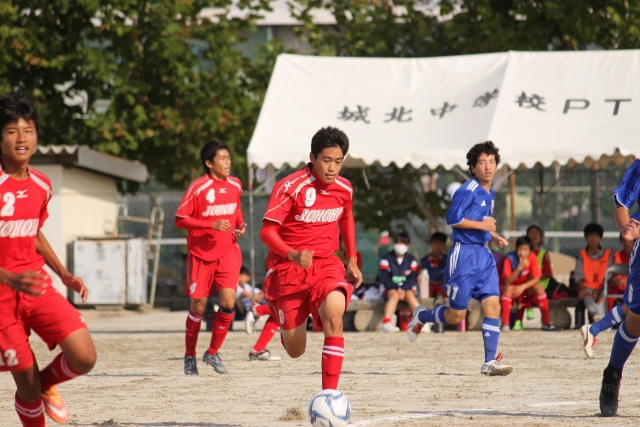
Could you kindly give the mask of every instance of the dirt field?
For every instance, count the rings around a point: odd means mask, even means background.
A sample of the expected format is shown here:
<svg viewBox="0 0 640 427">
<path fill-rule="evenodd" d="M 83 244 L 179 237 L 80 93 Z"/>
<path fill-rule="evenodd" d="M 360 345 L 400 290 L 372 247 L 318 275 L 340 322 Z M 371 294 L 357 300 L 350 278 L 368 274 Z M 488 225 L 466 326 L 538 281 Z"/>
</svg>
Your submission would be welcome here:
<svg viewBox="0 0 640 427">
<path fill-rule="evenodd" d="M 479 373 L 483 355 L 479 331 L 421 335 L 415 344 L 409 343 L 405 334 L 346 333 L 346 355 L 340 387 L 351 399 L 353 427 L 368 426 L 559 426 L 634 425 L 639 422 L 640 370 L 636 354 L 629 360 L 623 379 L 619 417 L 605 420 L 600 417 L 597 400 L 602 369 L 606 366 L 613 336 L 612 331 L 601 334 L 596 350 L 596 360 L 586 360 L 577 330 L 555 333 L 527 330 L 502 334 L 500 348 L 506 352 L 505 360 L 515 366 L 509 378 L 485 377 Z M 277 338 L 271 342 L 270 350 L 284 359 L 279 362 L 248 362 L 247 354 L 258 334 L 249 336 L 243 331 L 230 333 L 220 355 L 231 373 L 222 377 L 199 361 L 199 377 L 185 377 L 182 371 L 184 312 L 149 311 L 145 312 L 83 310 L 98 350 L 98 363 L 91 374 L 60 386 L 72 413 L 70 424 L 81 426 L 182 426 L 215 427 L 249 426 L 288 427 L 309 425 L 306 419 L 284 420 L 299 411 L 305 414 L 307 401 L 321 386 L 320 365 L 322 334 L 310 332 L 307 353 L 298 360 L 288 359 Z M 14 385 L 9 374 L 5 373 L 0 376 L 0 426 L 17 426 L 18 420 L 13 408 Z M 32 337 L 32 345 L 42 367 L 55 355 L 46 350 L 37 337 Z M 211 334 L 202 330 L 198 347 L 199 357 L 206 348 Z"/>
</svg>

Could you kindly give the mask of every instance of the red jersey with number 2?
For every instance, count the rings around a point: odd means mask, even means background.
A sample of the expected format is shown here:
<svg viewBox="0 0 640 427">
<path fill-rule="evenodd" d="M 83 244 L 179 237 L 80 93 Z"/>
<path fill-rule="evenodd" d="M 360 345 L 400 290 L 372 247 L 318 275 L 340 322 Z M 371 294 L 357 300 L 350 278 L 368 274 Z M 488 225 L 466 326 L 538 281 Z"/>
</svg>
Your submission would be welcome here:
<svg viewBox="0 0 640 427">
<path fill-rule="evenodd" d="M 244 223 L 241 207 L 241 200 L 242 188 L 241 183 L 237 178 L 229 176 L 224 180 L 216 180 L 207 174 L 191 183 L 186 192 L 176 213 L 176 226 L 188 229 L 187 244 L 189 252 L 193 255 L 205 261 L 214 261 L 225 255 L 236 241 L 233 235 L 236 226 Z M 230 229 L 225 232 L 214 230 L 213 223 L 218 220 L 230 220 Z"/>
<path fill-rule="evenodd" d="M 308 249 L 314 251 L 313 258 L 327 258 L 333 256 L 339 246 L 339 233 L 338 221 L 352 221 L 352 197 L 353 191 L 350 181 L 337 175 L 333 183 L 326 184 L 320 180 L 308 166 L 288 176 L 277 183 L 273 190 L 263 221 L 269 220 L 280 223 L 279 234 L 283 241 L 291 247 L 297 250 Z"/>
</svg>

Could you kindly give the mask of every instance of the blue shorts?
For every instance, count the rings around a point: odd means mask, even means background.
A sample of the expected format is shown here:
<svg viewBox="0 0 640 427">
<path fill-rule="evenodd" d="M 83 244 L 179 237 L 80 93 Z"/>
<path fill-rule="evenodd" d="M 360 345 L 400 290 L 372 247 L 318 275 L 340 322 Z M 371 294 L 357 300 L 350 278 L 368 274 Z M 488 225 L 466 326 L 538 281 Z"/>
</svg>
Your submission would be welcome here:
<svg viewBox="0 0 640 427">
<path fill-rule="evenodd" d="M 640 239 L 637 239 L 634 245 L 630 258 L 629 275 L 627 279 L 627 285 L 624 292 L 623 302 L 629 307 L 631 312 L 640 315 L 640 258 L 638 252 L 640 245 Z"/>
<path fill-rule="evenodd" d="M 485 246 L 473 245 L 468 245 L 456 243 L 449 253 L 447 265 L 444 274 L 444 287 L 449 298 L 450 307 L 457 310 L 466 310 L 471 298 L 481 301 L 492 296 L 499 296 L 499 280 L 495 260 L 489 249 Z"/>
</svg>

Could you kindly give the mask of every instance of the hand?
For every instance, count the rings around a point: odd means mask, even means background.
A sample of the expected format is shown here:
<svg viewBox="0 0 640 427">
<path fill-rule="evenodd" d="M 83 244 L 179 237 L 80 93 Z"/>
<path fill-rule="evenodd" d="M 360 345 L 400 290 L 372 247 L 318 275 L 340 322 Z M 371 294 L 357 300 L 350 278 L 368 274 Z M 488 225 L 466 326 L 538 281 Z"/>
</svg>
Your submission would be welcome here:
<svg viewBox="0 0 640 427">
<path fill-rule="evenodd" d="M 233 234 L 236 239 L 243 236 L 245 234 L 247 225 L 248 224 L 244 223 L 235 229 Z"/>
<path fill-rule="evenodd" d="M 17 291 L 25 293 L 32 296 L 39 296 L 45 289 L 47 285 L 48 277 L 45 275 L 37 271 L 27 271 L 21 273 L 12 275 L 8 281 L 7 285 Z"/>
<path fill-rule="evenodd" d="M 62 281 L 65 286 L 79 294 L 81 298 L 83 303 L 85 303 L 87 299 L 89 292 L 88 288 L 85 285 L 82 279 L 69 273 L 60 276 Z"/>
<path fill-rule="evenodd" d="M 230 228 L 230 221 L 228 220 L 218 220 L 213 222 L 213 229 L 217 231 L 227 232 Z"/>
<path fill-rule="evenodd" d="M 304 268 L 309 268 L 312 264 L 313 254 L 313 250 L 304 249 L 300 251 L 294 250 L 296 249 L 291 249 L 287 255 L 287 259 L 291 261 Z"/>
<path fill-rule="evenodd" d="M 621 233 L 623 238 L 628 241 L 632 241 L 636 240 L 639 236 L 640 232 L 640 222 L 632 218 L 627 225 L 625 225 Z"/>
<path fill-rule="evenodd" d="M 495 234 L 492 239 L 493 244 L 497 247 L 499 248 L 503 248 L 507 246 L 508 246 L 508 244 L 507 240 L 496 234 Z"/>
<path fill-rule="evenodd" d="M 519 298 L 525 290 L 524 287 L 520 286 L 515 286 L 513 290 L 513 298 Z"/>
<path fill-rule="evenodd" d="M 493 232 L 491 231 L 496 231 L 497 227 L 496 226 L 496 220 L 492 217 L 486 217 L 482 220 L 481 225 L 481 229 L 483 230 Z"/>
<path fill-rule="evenodd" d="M 529 258 L 520 257 L 519 259 L 519 263 L 518 268 L 522 270 L 530 266 Z"/>
<path fill-rule="evenodd" d="M 361 286 L 363 281 L 361 272 L 358 267 L 356 262 L 350 262 L 346 265 L 345 274 L 345 278 L 348 280 L 355 280 L 356 281 L 355 285 L 355 289 Z"/>
</svg>

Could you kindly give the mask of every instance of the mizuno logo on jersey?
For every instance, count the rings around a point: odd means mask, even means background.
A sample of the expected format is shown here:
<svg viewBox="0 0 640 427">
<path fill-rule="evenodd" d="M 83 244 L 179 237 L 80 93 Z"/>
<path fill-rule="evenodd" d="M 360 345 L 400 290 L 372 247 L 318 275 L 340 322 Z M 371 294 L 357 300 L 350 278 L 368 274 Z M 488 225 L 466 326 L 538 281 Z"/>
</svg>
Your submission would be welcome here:
<svg viewBox="0 0 640 427">
<path fill-rule="evenodd" d="M 205 212 L 202 213 L 203 217 L 217 216 L 230 215 L 235 212 L 237 207 L 237 203 L 233 203 L 229 204 L 224 204 L 220 205 L 208 206 Z"/>
<path fill-rule="evenodd" d="M 219 191 L 220 194 L 226 194 L 227 192 L 226 188 L 220 188 Z"/>
<path fill-rule="evenodd" d="M 343 211 L 343 206 L 338 208 L 328 209 L 304 209 L 301 215 L 295 215 L 295 220 L 307 223 L 328 222 L 334 222 L 338 220 Z"/>
<path fill-rule="evenodd" d="M 16 198 L 26 198 L 28 197 L 26 193 L 28 191 L 26 190 L 19 190 L 15 193 L 17 193 Z"/>
<path fill-rule="evenodd" d="M 29 237 L 37 235 L 39 220 L 37 219 L 29 219 L 27 220 L 21 219 L 19 220 L 0 221 L 0 237 L 8 237 L 12 238 L 21 237 Z"/>
</svg>

